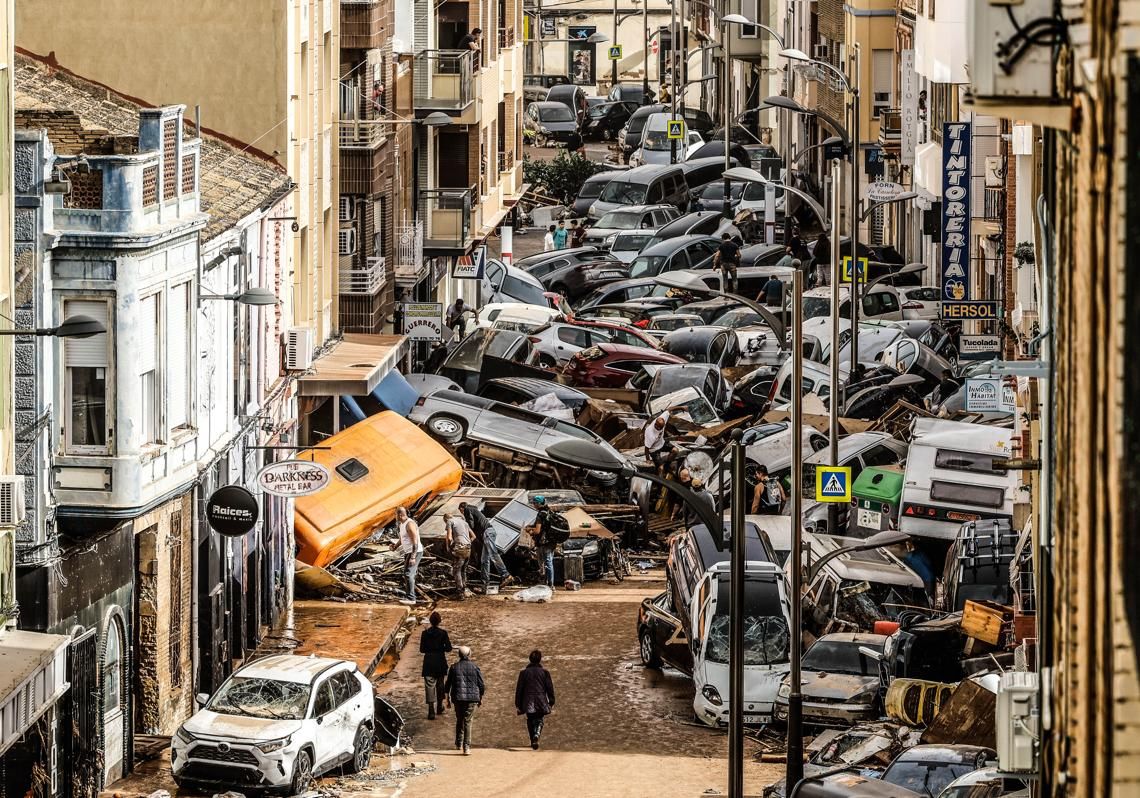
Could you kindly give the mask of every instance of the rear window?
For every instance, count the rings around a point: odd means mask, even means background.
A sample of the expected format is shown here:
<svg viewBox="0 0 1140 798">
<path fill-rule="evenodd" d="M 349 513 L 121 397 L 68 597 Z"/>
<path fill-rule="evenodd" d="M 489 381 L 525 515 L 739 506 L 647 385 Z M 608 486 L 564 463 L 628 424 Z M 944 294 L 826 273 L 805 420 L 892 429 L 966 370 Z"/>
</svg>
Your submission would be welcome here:
<svg viewBox="0 0 1140 798">
<path fill-rule="evenodd" d="M 645 184 L 632 183 L 625 180 L 616 179 L 607 184 L 600 196 L 601 201 L 624 205 L 631 205 L 644 204 L 648 188 Z"/>
<path fill-rule="evenodd" d="M 994 456 L 986 454 L 938 449 L 935 455 L 935 468 L 964 471 L 978 473 L 993 473 Z"/>
<path fill-rule="evenodd" d="M 553 106 L 539 108 L 539 116 L 541 121 L 548 122 L 566 122 L 573 121 L 575 118 L 569 107 L 561 104 L 557 107 Z"/>
<path fill-rule="evenodd" d="M 608 184 L 609 180 L 600 180 L 596 181 L 586 181 L 577 195 L 581 199 L 594 199 L 600 196 L 604 187 Z"/>
<path fill-rule="evenodd" d="M 598 229 L 609 229 L 626 230 L 638 228 L 643 217 L 643 213 L 623 211 L 625 212 L 614 212 L 608 213 L 601 217 L 597 224 Z"/>
<path fill-rule="evenodd" d="M 930 494 L 932 500 L 950 504 L 996 508 L 1000 508 L 1004 505 L 1005 497 L 1005 492 L 1004 488 L 948 482 L 932 480 Z"/>
</svg>

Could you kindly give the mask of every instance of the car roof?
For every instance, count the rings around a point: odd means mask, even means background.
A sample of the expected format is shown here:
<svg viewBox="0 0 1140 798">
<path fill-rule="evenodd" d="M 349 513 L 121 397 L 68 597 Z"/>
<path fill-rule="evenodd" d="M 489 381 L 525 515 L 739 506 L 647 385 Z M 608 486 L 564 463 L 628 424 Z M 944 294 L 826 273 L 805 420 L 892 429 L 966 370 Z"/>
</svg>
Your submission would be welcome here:
<svg viewBox="0 0 1140 798">
<path fill-rule="evenodd" d="M 921 761 L 931 761 L 961 764 L 973 764 L 979 755 L 996 756 L 996 752 L 988 747 L 962 744 L 947 745 L 943 744 L 921 744 L 912 747 L 899 754 L 891 764 L 898 762 Z"/>
<path fill-rule="evenodd" d="M 673 331 L 666 336 L 665 340 L 678 345 L 684 345 L 710 339 L 718 334 L 731 332 L 726 327 L 710 325 L 700 325 L 680 329 Z"/>
<path fill-rule="evenodd" d="M 654 204 L 632 205 L 618 206 L 606 212 L 603 216 L 611 214 L 624 213 L 642 213 L 654 210 L 663 209 L 670 209 L 676 207 L 665 203 L 656 203 Z"/>
<path fill-rule="evenodd" d="M 674 170 L 680 172 L 680 168 L 678 165 L 664 164 L 650 164 L 637 167 L 626 172 L 622 176 L 622 178 L 631 181 L 645 179 L 653 179 L 667 174 Z"/>
<path fill-rule="evenodd" d="M 717 563 L 730 561 L 731 553 L 728 549 L 718 550 L 713 535 L 704 524 L 697 524 L 687 530 L 696 544 L 697 552 L 704 570 Z M 774 552 L 770 548 L 770 543 L 765 536 L 761 536 L 761 527 L 751 518 L 746 517 L 745 554 L 745 562 L 766 562 L 779 564 L 773 556 Z M 731 529 L 731 522 L 729 514 L 725 514 L 723 522 L 727 531 Z"/>
<path fill-rule="evenodd" d="M 686 234 L 678 236 L 671 237 L 652 245 L 638 255 L 657 256 L 667 256 L 681 248 L 697 241 L 708 241 L 716 243 L 717 239 L 712 236 L 701 234 Z"/>
<path fill-rule="evenodd" d="M 635 118 L 643 118 L 651 115 L 655 113 L 660 113 L 668 109 L 667 105 L 659 103 L 655 103 L 640 107 L 631 115 L 631 119 Z"/>
<path fill-rule="evenodd" d="M 551 393 L 561 396 L 588 398 L 586 394 L 573 387 L 549 380 L 530 377 L 501 377 L 488 380 L 484 385 L 499 385 L 516 390 L 522 393 L 530 394 L 536 397 Z"/>
<path fill-rule="evenodd" d="M 243 677 L 272 679 L 287 682 L 307 684 L 312 683 L 321 673 L 338 666 L 349 665 L 353 671 L 357 666 L 351 662 L 339 659 L 281 654 L 264 657 L 253 661 L 240 668 L 235 674 Z"/>
<path fill-rule="evenodd" d="M 838 454 L 841 459 L 855 454 L 874 445 L 895 440 L 891 434 L 883 432 L 866 431 L 848 435 L 838 440 Z M 815 452 L 805 459 L 804 463 L 827 464 L 829 457 L 827 449 L 820 452 Z"/>
<path fill-rule="evenodd" d="M 631 356 L 669 364 L 683 362 L 683 359 L 662 351 L 643 347 L 611 343 L 603 343 L 596 346 L 609 355 Z"/>
<path fill-rule="evenodd" d="M 841 579 L 912 587 L 922 589 L 925 583 L 910 568 L 884 549 L 874 549 L 865 551 L 841 554 L 825 566 L 834 570 Z M 805 532 L 804 537 L 813 561 L 839 549 L 858 544 L 859 539 L 829 535 L 817 535 Z"/>
</svg>

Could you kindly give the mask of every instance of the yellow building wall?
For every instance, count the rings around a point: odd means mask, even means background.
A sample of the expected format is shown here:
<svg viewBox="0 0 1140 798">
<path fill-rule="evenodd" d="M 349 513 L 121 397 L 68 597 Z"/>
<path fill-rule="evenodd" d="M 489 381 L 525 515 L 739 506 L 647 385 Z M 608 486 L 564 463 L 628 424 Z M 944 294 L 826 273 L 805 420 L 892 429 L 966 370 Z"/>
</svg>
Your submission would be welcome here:
<svg viewBox="0 0 1140 798">
<path fill-rule="evenodd" d="M 897 0 L 850 0 L 846 5 L 846 40 L 849 54 L 854 55 L 854 45 L 859 45 L 859 70 L 858 81 L 860 93 L 860 133 L 862 142 L 878 141 L 879 133 L 879 120 L 873 113 L 873 50 L 895 51 L 896 35 L 895 15 Z"/>
</svg>

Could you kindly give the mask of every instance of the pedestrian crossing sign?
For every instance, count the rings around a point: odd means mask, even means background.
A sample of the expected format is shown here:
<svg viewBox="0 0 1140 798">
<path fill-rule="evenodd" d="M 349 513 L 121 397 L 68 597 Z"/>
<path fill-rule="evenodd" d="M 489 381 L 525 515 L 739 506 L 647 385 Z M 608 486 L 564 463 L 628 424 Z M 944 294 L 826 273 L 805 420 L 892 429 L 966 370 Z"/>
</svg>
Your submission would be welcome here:
<svg viewBox="0 0 1140 798">
<path fill-rule="evenodd" d="M 622 60 L 622 45 L 613 45 L 609 47 L 609 60 L 618 61 Z"/>
<path fill-rule="evenodd" d="M 852 259 L 849 254 L 841 259 L 841 282 L 852 282 Z M 868 263 L 868 258 L 861 256 L 858 260 L 858 271 L 860 282 L 866 282 Z"/>
<path fill-rule="evenodd" d="M 685 136 L 684 121 L 679 119 L 675 119 L 667 121 L 667 139 L 684 139 Z"/>
<path fill-rule="evenodd" d="M 841 467 L 819 466 L 816 470 L 816 500 L 820 502 L 849 502 L 851 498 L 851 467 Z"/>
</svg>

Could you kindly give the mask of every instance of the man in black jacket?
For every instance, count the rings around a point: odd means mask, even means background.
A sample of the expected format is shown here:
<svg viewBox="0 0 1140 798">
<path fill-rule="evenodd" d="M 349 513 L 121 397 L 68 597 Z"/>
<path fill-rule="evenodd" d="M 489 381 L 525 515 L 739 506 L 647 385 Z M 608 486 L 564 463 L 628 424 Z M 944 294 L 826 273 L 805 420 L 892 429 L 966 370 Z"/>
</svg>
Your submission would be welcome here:
<svg viewBox="0 0 1140 798">
<path fill-rule="evenodd" d="M 518 713 L 527 715 L 527 726 L 532 749 L 538 749 L 545 716 L 551 713 L 555 704 L 555 695 L 552 681 L 549 671 L 541 665 L 542 652 L 536 649 L 529 654 L 529 665 L 520 672 L 516 686 L 515 705 Z"/>
<path fill-rule="evenodd" d="M 472 738 L 472 720 L 476 707 L 480 705 L 485 692 L 485 685 L 480 669 L 470 658 L 472 654 L 471 649 L 465 645 L 457 648 L 459 660 L 449 669 L 445 683 L 445 689 L 450 698 L 456 714 L 455 729 L 456 733 L 455 746 L 457 750 L 462 750 L 464 755 L 469 755 Z"/>
<path fill-rule="evenodd" d="M 447 631 L 441 627 L 441 614 L 434 610 L 429 617 L 430 626 L 422 632 L 420 642 L 420 651 L 423 655 L 422 676 L 424 681 L 426 702 L 428 707 L 428 719 L 435 719 L 437 712 L 441 715 L 444 711 L 444 695 L 443 683 L 448 671 L 446 654 L 452 650 L 452 645 Z"/>
<path fill-rule="evenodd" d="M 505 586 L 515 581 L 504 564 L 496 544 L 494 527 L 480 510 L 472 505 L 462 501 L 459 505 L 460 511 L 477 538 L 481 541 L 481 572 L 485 591 L 490 579 L 490 571 L 493 564 L 501 580 L 501 585 Z"/>
</svg>

